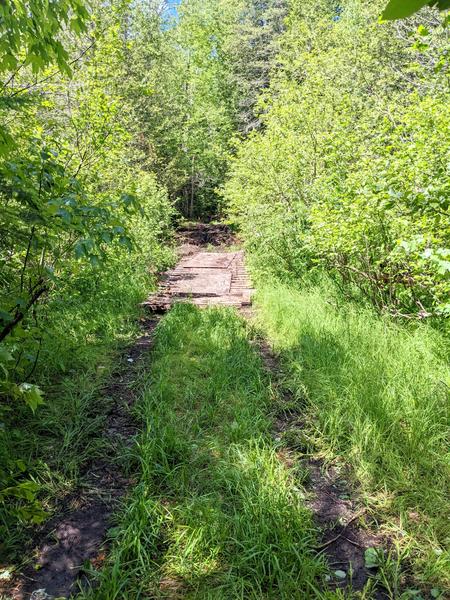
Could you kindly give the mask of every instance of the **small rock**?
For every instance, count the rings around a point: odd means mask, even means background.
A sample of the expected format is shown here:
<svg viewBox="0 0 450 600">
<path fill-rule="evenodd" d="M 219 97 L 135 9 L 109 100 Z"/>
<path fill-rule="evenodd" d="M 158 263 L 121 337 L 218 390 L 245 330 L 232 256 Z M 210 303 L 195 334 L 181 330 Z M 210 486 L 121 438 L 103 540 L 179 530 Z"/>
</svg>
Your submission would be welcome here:
<svg viewBox="0 0 450 600">
<path fill-rule="evenodd" d="M 31 595 L 30 600 L 53 600 L 53 596 L 49 595 L 45 590 L 46 589 L 39 589 L 34 591 L 33 591 Z"/>
<path fill-rule="evenodd" d="M 334 570 L 334 574 L 337 578 L 341 579 L 345 579 L 347 575 L 345 571 L 341 570 L 336 570 L 335 572 Z"/>
</svg>

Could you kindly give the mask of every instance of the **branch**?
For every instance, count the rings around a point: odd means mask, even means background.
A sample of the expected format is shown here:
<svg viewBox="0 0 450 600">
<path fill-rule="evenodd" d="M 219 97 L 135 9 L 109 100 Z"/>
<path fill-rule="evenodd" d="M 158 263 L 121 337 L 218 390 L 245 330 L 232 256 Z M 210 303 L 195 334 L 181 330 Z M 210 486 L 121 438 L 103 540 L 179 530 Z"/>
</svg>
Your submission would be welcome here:
<svg viewBox="0 0 450 600">
<path fill-rule="evenodd" d="M 42 279 L 37 285 L 37 288 L 29 300 L 27 304 L 25 309 L 18 311 L 14 319 L 8 323 L 6 325 L 0 333 L 0 342 L 4 340 L 12 331 L 23 319 L 29 310 L 46 291 L 49 291 L 47 286 L 40 287 L 43 283 Z"/>
<path fill-rule="evenodd" d="M 28 243 L 25 257 L 24 262 L 21 273 L 20 282 L 20 290 L 21 294 L 23 292 L 24 282 L 24 278 L 27 265 L 30 253 L 30 252 L 35 230 L 35 226 L 33 226 L 30 234 Z"/>
<path fill-rule="evenodd" d="M 46 82 L 54 77 L 62 71 L 59 69 L 42 79 L 17 90 L 13 93 L 8 96 L 10 98 L 20 94 L 38 86 L 41 84 Z M 67 64 L 71 66 L 80 60 L 95 44 L 96 40 L 94 39 L 89 46 L 80 53 L 80 55 Z"/>
</svg>

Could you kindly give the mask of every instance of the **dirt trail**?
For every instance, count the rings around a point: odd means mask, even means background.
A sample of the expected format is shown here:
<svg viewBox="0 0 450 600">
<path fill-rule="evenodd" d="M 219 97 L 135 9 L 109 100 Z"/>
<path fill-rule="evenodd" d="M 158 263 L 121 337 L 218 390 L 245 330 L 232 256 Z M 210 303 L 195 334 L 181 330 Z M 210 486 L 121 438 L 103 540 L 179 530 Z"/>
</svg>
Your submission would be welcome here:
<svg viewBox="0 0 450 600">
<path fill-rule="evenodd" d="M 132 482 L 114 462 L 122 448 L 131 444 L 138 431 L 138 426 L 131 415 L 130 409 L 135 399 L 132 385 L 137 376 L 141 363 L 151 350 L 152 332 L 158 322 L 156 318 L 142 320 L 142 334 L 131 347 L 126 349 L 118 364 L 115 372 L 97 400 L 101 401 L 111 399 L 109 411 L 106 417 L 104 435 L 111 447 L 111 455 L 91 462 L 85 466 L 83 486 L 62 501 L 57 514 L 36 531 L 34 549 L 30 552 L 31 562 L 7 589 L 0 588 L 0 593 L 14 600 L 49 600 L 53 598 L 65 598 L 78 591 L 77 581 L 86 562 L 99 563 L 104 555 L 102 546 L 114 512 Z"/>
<path fill-rule="evenodd" d="M 29 566 L 16 581 L 13 590 L 9 589 L 9 597 L 15 600 L 45 600 L 70 596 L 78 590 L 77 582 L 82 574 L 83 565 L 87 560 L 99 567 L 105 555 L 104 541 L 118 502 L 133 482 L 130 478 L 125 477 L 115 465 L 113 459 L 97 460 L 87 466 L 85 482 L 87 491 L 80 490 L 65 501 L 59 513 L 37 534 L 33 565 Z M 151 296 L 143 305 L 153 313 L 166 312 L 175 301 L 190 301 L 201 307 L 215 305 L 235 306 L 246 318 L 251 317 L 251 288 L 244 264 L 244 256 L 242 250 L 232 250 L 236 240 L 226 226 L 197 224 L 179 231 L 179 263 L 162 277 L 159 291 Z M 370 575 L 364 564 L 364 549 L 380 544 L 378 538 L 362 526 L 362 511 L 350 497 L 351 492 L 333 469 L 325 470 L 322 463 L 306 458 L 299 459 L 295 449 L 280 449 L 280 458 L 290 467 L 300 460 L 310 473 L 307 489 L 309 496 L 308 503 L 323 534 L 322 544 L 317 551 L 326 554 L 332 568 L 345 574 L 341 581 L 330 581 L 330 587 L 346 587 L 351 583 L 354 589 L 362 589 Z M 152 343 L 152 332 L 158 319 L 154 317 L 144 322 L 143 334 L 126 353 L 119 368 L 105 390 L 105 394 L 114 399 L 108 419 L 105 434 L 119 453 L 121 446 L 132 443 L 138 429 L 128 410 L 135 400 L 131 385 L 137 374 L 136 366 L 150 350 Z M 265 365 L 276 383 L 279 367 L 278 361 L 265 343 L 261 343 L 258 347 Z M 277 419 L 274 424 L 274 437 L 278 439 L 293 426 L 301 428 L 301 416 Z"/>
</svg>

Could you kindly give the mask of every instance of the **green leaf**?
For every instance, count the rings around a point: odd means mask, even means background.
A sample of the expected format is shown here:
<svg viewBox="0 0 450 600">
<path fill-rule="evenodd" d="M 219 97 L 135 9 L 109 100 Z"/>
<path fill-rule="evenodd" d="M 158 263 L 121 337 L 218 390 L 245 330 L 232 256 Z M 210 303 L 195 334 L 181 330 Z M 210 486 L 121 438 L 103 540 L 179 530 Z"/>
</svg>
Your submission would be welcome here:
<svg viewBox="0 0 450 600">
<path fill-rule="evenodd" d="M 21 297 L 18 297 L 14 299 L 14 305 L 22 309 L 25 309 L 27 304 L 27 300 L 25 298 Z"/>
<path fill-rule="evenodd" d="M 12 149 L 16 146 L 16 142 L 15 142 L 13 137 L 6 131 L 4 127 L 0 125 L 0 155 L 4 155 L 8 153 Z"/>
<path fill-rule="evenodd" d="M 0 321 L 4 324 L 6 324 L 12 321 L 13 319 L 13 317 L 8 312 L 0 310 Z"/>
<path fill-rule="evenodd" d="M 447 10 L 450 9 L 450 0 L 437 0 L 434 2 L 430 2 L 430 6 L 432 6 L 436 5 L 437 8 L 441 11 Z"/>
<path fill-rule="evenodd" d="M 429 0 L 390 0 L 388 4 L 382 13 L 381 18 L 383 20 L 393 20 L 405 18 L 410 16 L 429 3 Z"/>
<path fill-rule="evenodd" d="M 90 255 L 89 258 L 89 260 L 92 266 L 96 268 L 100 266 L 101 264 L 101 263 L 98 256 L 96 255 Z"/>
<path fill-rule="evenodd" d="M 59 208 L 56 213 L 63 221 L 64 223 L 69 224 L 70 224 L 72 220 L 72 216 L 70 212 L 63 208 Z"/>
<path fill-rule="evenodd" d="M 0 362 L 4 363 L 9 362 L 13 360 L 13 357 L 9 351 L 5 348 L 0 346 Z"/>
<path fill-rule="evenodd" d="M 15 56 L 11 54 L 7 54 L 2 57 L 0 65 L 0 70 L 9 70 L 11 71 L 15 69 L 17 65 L 17 60 Z"/>
<path fill-rule="evenodd" d="M 384 10 L 381 16 L 381 21 L 391 20 L 395 20 L 409 17 L 425 6 L 435 7 L 442 11 L 446 10 L 450 8 L 450 0 L 390 0 L 390 1 Z"/>
<path fill-rule="evenodd" d="M 27 469 L 26 463 L 23 460 L 19 459 L 17 460 L 16 461 L 16 466 L 21 472 L 25 472 Z"/>
<path fill-rule="evenodd" d="M 380 553 L 379 549 L 372 547 L 366 549 L 364 556 L 365 562 L 365 567 L 369 569 L 376 568 L 380 566 Z"/>
<path fill-rule="evenodd" d="M 35 499 L 36 495 L 40 488 L 40 486 L 35 482 L 31 480 L 22 482 L 17 485 L 6 488 L 0 491 L 0 496 L 12 496 L 18 498 L 24 499 L 31 502 Z"/>
<path fill-rule="evenodd" d="M 86 250 L 84 241 L 82 240 L 83 241 L 78 241 L 75 245 L 75 250 L 74 248 L 76 258 L 79 259 L 85 256 L 86 256 Z"/>
<path fill-rule="evenodd" d="M 73 18 L 70 23 L 70 26 L 71 30 L 78 34 L 82 32 L 83 30 L 83 21 L 78 18 Z"/>
<path fill-rule="evenodd" d="M 133 248 L 133 245 L 131 240 L 128 236 L 122 235 L 119 239 L 119 244 L 126 247 L 130 252 Z"/>
<path fill-rule="evenodd" d="M 450 272 L 450 261 L 441 260 L 437 260 L 436 262 L 438 266 L 438 272 L 442 275 L 444 275 Z"/>
<path fill-rule="evenodd" d="M 54 268 L 51 266 L 46 266 L 45 265 L 44 270 L 49 280 L 50 280 L 57 283 L 58 279 L 55 274 Z"/>
<path fill-rule="evenodd" d="M 134 195 L 123 193 L 125 194 L 122 194 L 121 198 L 126 207 L 132 206 L 136 201 L 136 199 Z"/>
<path fill-rule="evenodd" d="M 448 317 L 449 315 L 450 317 L 450 303 L 443 303 L 439 305 L 438 304 L 437 310 L 438 314 L 440 314 Z"/>
<path fill-rule="evenodd" d="M 33 412 L 35 412 L 36 408 L 44 403 L 43 398 L 42 392 L 38 386 L 32 384 L 26 383 L 22 383 L 18 388 L 21 395 L 25 403 L 30 407 Z"/>
</svg>

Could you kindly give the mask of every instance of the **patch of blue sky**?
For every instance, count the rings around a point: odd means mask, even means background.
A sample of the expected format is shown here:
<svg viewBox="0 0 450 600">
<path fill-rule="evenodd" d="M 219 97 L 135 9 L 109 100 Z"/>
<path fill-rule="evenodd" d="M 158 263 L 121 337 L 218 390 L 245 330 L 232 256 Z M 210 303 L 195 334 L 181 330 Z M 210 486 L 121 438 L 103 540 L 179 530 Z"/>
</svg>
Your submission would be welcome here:
<svg viewBox="0 0 450 600">
<path fill-rule="evenodd" d="M 167 0 L 166 5 L 167 3 L 167 7 L 164 14 L 164 17 L 168 20 L 172 19 L 176 19 L 178 15 L 178 7 L 181 3 L 182 0 Z"/>
</svg>

